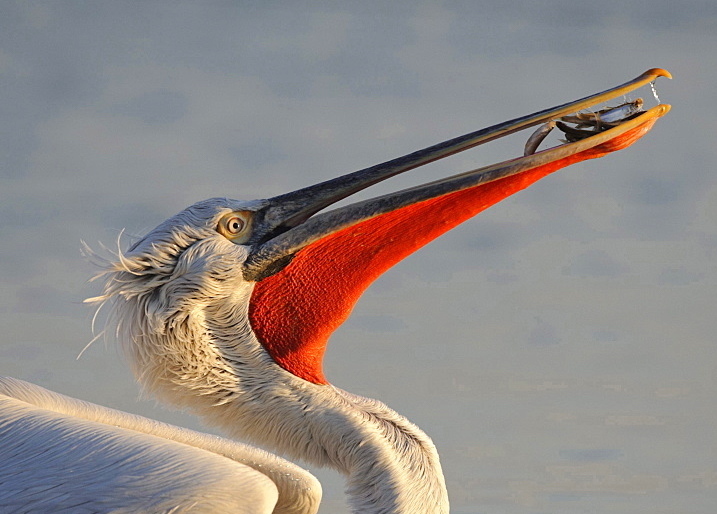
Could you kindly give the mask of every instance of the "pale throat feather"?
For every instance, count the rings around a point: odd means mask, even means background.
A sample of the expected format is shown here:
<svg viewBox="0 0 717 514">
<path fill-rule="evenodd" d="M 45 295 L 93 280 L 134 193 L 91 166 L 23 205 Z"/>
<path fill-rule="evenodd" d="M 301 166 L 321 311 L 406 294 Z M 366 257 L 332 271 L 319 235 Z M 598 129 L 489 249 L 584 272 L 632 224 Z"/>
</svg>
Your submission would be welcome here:
<svg viewBox="0 0 717 514">
<path fill-rule="evenodd" d="M 436 449 L 428 436 L 405 418 L 378 401 L 356 396 L 329 385 L 312 383 L 297 377 L 277 365 L 254 335 L 249 322 L 248 307 L 254 283 L 243 281 L 235 274 L 221 272 L 222 259 L 212 258 L 210 275 L 205 257 L 216 254 L 203 247 L 208 242 L 200 241 L 189 251 L 181 254 L 174 269 L 158 288 L 156 276 L 128 272 L 126 268 L 109 277 L 105 299 L 114 299 L 114 319 L 122 320 L 118 330 L 138 379 L 149 394 L 180 408 L 187 408 L 232 436 L 252 442 L 270 450 L 320 466 L 329 466 L 346 475 L 349 502 L 355 512 L 375 513 L 448 512 L 447 494 Z M 125 256 L 125 266 L 132 261 L 132 254 Z M 224 260 L 227 265 L 239 256 Z M 238 247 L 220 249 L 236 252 Z"/>
<path fill-rule="evenodd" d="M 148 391 L 175 406 L 189 409 L 230 434 L 311 463 L 332 467 L 347 475 L 349 500 L 354 512 L 381 514 L 442 513 L 449 511 L 446 490 L 435 446 L 420 429 L 380 402 L 355 396 L 333 387 L 323 374 L 323 357 L 330 335 L 348 316 L 364 290 L 387 269 L 452 228 L 563 167 L 626 148 L 644 135 L 670 108 L 665 104 L 622 118 L 623 107 L 598 112 L 605 116 L 619 109 L 620 117 L 609 129 L 597 118 L 594 130 L 569 129 L 574 141 L 541 151 L 531 141 L 526 155 L 341 207 L 336 203 L 373 185 L 426 164 L 543 122 L 568 119 L 565 115 L 628 92 L 670 73 L 657 67 L 624 84 L 587 97 L 466 134 L 374 166 L 264 200 L 245 202 L 218 197 L 198 202 L 166 221 L 107 265 L 105 293 L 93 301 L 113 304 L 118 337 L 123 340 L 138 379 Z"/>
</svg>

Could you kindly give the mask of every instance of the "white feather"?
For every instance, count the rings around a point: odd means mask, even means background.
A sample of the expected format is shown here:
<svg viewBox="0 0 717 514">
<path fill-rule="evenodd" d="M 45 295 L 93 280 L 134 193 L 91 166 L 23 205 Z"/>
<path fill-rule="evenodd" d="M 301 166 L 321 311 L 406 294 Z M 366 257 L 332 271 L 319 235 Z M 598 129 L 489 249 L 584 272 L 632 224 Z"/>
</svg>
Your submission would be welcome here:
<svg viewBox="0 0 717 514">
<path fill-rule="evenodd" d="M 280 513 L 308 514 L 317 512 L 321 494 L 320 485 L 313 476 L 289 462 L 263 451 L 226 439 L 196 432 L 70 398 L 16 379 L 0 377 L 0 512 L 47 513 L 52 512 L 181 513 Z"/>
<path fill-rule="evenodd" d="M 219 219 L 230 211 L 258 209 L 263 203 L 212 199 L 194 205 L 168 220 L 124 252 L 119 249 L 105 265 L 103 294 L 87 301 L 110 307 L 109 320 L 131 363 L 135 375 L 149 393 L 177 407 L 189 409 L 234 437 L 244 439 L 291 457 L 338 470 L 347 476 L 347 491 L 352 511 L 364 514 L 447 514 L 448 500 L 437 452 L 431 440 L 416 426 L 381 402 L 353 395 L 329 385 L 314 384 L 297 377 L 277 365 L 257 339 L 249 323 L 248 310 L 254 283 L 243 280 L 241 268 L 250 250 L 228 241 L 215 230 Z M 234 512 L 315 513 L 321 496 L 320 484 L 307 471 L 261 450 L 82 402 L 10 378 L 0 381 L 0 507 L 21 512 L 67 511 L 78 512 Z"/>
<path fill-rule="evenodd" d="M 187 408 L 234 437 L 248 440 L 285 455 L 321 466 L 329 466 L 346 475 L 349 502 L 356 513 L 440 513 L 449 512 L 445 484 L 434 444 L 420 429 L 382 403 L 346 393 L 330 385 L 317 385 L 298 378 L 276 364 L 257 340 L 248 322 L 248 306 L 254 283 L 244 281 L 239 269 L 249 253 L 246 247 L 229 242 L 214 230 L 220 217 L 232 210 L 251 210 L 252 206 L 220 198 L 198 203 L 162 224 L 128 251 L 107 271 L 105 293 L 95 301 L 112 301 L 112 314 L 136 375 L 149 393 L 180 408 Z"/>
</svg>

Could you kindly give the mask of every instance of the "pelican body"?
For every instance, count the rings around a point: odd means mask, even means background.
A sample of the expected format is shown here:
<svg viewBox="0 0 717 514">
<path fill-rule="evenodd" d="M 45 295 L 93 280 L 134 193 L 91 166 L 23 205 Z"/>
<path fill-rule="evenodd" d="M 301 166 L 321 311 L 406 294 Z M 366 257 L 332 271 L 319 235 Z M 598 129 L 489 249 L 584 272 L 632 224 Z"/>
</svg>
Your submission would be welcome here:
<svg viewBox="0 0 717 514">
<path fill-rule="evenodd" d="M 550 121 L 619 96 L 669 73 L 654 68 L 631 81 L 600 93 L 474 132 L 388 162 L 269 199 L 246 201 L 217 198 L 201 201 L 173 216 L 105 264 L 103 294 L 89 301 L 111 306 L 111 318 L 138 380 L 149 393 L 172 406 L 190 410 L 231 437 L 251 442 L 290 458 L 335 469 L 346 476 L 348 503 L 355 513 L 448 513 L 449 501 L 437 451 L 430 438 L 414 424 L 379 401 L 354 395 L 331 385 L 322 370 L 322 360 L 330 334 L 346 319 L 362 292 L 388 268 L 459 223 L 564 166 L 622 149 L 643 136 L 670 106 L 660 105 L 577 141 L 415 187 L 326 211 L 332 204 L 385 179 L 508 134 Z M 203 508 L 207 495 L 217 499 L 213 512 L 317 512 L 322 489 L 310 474 L 281 459 L 247 447 L 65 398 L 25 383 L 8 379 L 0 383 L 0 460 L 0 510 L 9 505 L 20 511 L 43 511 L 56 497 L 60 508 L 71 502 L 103 512 L 125 507 L 128 511 L 173 512 Z M 45 472 L 35 485 L 32 470 L 41 468 L 42 451 L 17 458 L 17 445 L 23 445 L 24 422 L 35 427 L 31 437 L 40 445 L 44 437 L 52 438 L 52 461 L 67 469 L 82 463 L 83 474 L 52 479 Z M 192 491 L 183 496 L 170 486 L 190 476 L 196 458 L 197 475 L 225 477 L 191 506 Z M 231 505 L 222 488 L 234 480 L 241 483 Z M 32 496 L 48 499 L 24 509 L 17 507 Z M 122 481 L 123 476 L 151 476 L 140 483 Z M 138 492 L 122 506 L 123 492 L 136 487 Z M 171 453 L 177 465 L 162 465 Z M 99 477 L 93 481 L 91 468 L 96 464 Z M 118 478 L 101 482 L 103 472 Z M 76 441 L 72 449 L 57 441 Z M 156 497 L 170 499 L 153 507 Z"/>
</svg>

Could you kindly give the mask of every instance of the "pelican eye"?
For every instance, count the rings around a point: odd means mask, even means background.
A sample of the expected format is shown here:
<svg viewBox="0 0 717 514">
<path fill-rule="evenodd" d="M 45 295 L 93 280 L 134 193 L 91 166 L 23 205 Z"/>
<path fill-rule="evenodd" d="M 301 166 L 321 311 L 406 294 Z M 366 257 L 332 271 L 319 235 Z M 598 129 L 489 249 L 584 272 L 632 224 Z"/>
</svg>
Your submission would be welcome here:
<svg viewBox="0 0 717 514">
<path fill-rule="evenodd" d="M 226 221 L 225 227 L 228 232 L 232 234 L 239 234 L 243 229 L 245 225 L 244 220 L 238 217 L 232 217 Z"/>
<path fill-rule="evenodd" d="M 230 213 L 221 218 L 218 224 L 217 229 L 218 232 L 225 237 L 236 243 L 242 243 L 248 239 L 251 219 L 251 216 L 249 212 L 240 211 Z"/>
</svg>

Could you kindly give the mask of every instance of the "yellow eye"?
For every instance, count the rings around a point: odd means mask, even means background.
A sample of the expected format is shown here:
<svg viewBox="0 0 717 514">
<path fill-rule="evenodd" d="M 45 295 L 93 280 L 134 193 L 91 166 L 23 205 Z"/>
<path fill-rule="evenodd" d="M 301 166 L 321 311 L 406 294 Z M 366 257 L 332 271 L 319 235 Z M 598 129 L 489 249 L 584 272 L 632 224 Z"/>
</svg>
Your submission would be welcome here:
<svg viewBox="0 0 717 514">
<path fill-rule="evenodd" d="M 235 235 L 240 233 L 244 229 L 245 223 L 241 218 L 235 216 L 228 219 L 225 224 L 226 230 L 230 233 Z"/>
<path fill-rule="evenodd" d="M 220 220 L 217 229 L 218 232 L 227 238 L 237 243 L 244 242 L 248 237 L 251 218 L 249 212 L 234 212 L 226 215 Z"/>
</svg>

